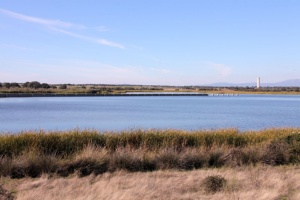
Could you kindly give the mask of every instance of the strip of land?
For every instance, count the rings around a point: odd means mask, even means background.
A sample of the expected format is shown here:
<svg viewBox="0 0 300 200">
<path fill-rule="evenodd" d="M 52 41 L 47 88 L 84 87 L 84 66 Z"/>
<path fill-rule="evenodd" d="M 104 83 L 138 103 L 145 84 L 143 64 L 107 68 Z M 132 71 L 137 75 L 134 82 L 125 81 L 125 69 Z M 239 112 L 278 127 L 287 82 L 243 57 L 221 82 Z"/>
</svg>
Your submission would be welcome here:
<svg viewBox="0 0 300 200">
<path fill-rule="evenodd" d="M 158 93 L 156 92 L 164 93 L 168 92 L 173 93 L 184 93 L 191 92 L 195 93 L 212 94 L 282 94 L 296 94 L 300 95 L 300 87 L 262 87 L 258 88 L 254 87 L 223 87 L 201 86 L 177 86 L 155 85 L 118 85 L 96 84 L 54 84 L 40 83 L 36 81 L 21 83 L 0 83 L 0 94 L 5 95 L 28 96 L 45 94 L 54 96 L 57 95 L 104 95 L 125 94 L 131 92 L 148 92 Z"/>
<path fill-rule="evenodd" d="M 57 94 L 41 93 L 37 94 L 27 93 L 14 93 L 0 94 L 0 98 L 17 97 L 134 97 L 153 96 L 208 96 L 208 94 L 200 93 L 187 93 L 181 92 L 183 93 L 137 93 L 127 94 L 129 93 L 121 94 L 113 94 L 115 93 L 109 94 L 95 94 L 91 93 L 81 94 Z"/>
</svg>

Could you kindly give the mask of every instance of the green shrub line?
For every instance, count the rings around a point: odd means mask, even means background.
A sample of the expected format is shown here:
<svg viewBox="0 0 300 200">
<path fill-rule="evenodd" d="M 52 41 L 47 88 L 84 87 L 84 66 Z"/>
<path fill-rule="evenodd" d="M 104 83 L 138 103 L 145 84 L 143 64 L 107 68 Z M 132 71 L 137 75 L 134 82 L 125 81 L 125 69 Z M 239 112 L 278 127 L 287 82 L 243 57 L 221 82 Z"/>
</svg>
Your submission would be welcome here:
<svg viewBox="0 0 300 200">
<path fill-rule="evenodd" d="M 269 129 L 258 131 L 239 131 L 235 129 L 203 130 L 188 131 L 171 129 L 163 130 L 154 129 L 150 130 L 129 130 L 117 132 L 102 132 L 94 130 L 81 130 L 77 129 L 66 131 L 24 131 L 16 134 L 8 133 L 0 135 L 0 176 L 9 176 L 15 178 L 21 178 L 25 176 L 36 177 L 44 173 L 57 174 L 61 176 L 66 176 L 76 172 L 83 177 L 92 173 L 97 174 L 119 170 L 138 171 L 147 171 L 173 169 L 188 170 L 210 167 L 253 165 L 261 164 L 268 165 L 300 164 L 300 129 L 283 128 L 281 129 Z"/>
</svg>

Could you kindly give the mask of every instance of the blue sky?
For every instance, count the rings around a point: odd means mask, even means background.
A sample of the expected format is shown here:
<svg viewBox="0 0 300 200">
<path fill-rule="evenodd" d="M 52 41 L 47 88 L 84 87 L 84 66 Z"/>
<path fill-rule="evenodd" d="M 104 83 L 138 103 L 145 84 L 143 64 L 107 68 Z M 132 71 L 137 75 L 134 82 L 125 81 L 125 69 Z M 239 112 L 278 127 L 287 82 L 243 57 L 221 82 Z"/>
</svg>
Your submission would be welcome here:
<svg viewBox="0 0 300 200">
<path fill-rule="evenodd" d="M 236 83 L 255 82 L 259 75 L 262 82 L 274 82 L 290 79 L 300 79 L 300 1 L 292 0 L 150 0 L 74 0 L 70 1 L 62 0 L 57 1 L 49 0 L 1 0 L 0 5 L 0 82 L 14 82 L 37 81 L 51 83 L 75 83 L 125 84 L 186 85 L 198 85 L 219 82 L 231 82 Z"/>
</svg>

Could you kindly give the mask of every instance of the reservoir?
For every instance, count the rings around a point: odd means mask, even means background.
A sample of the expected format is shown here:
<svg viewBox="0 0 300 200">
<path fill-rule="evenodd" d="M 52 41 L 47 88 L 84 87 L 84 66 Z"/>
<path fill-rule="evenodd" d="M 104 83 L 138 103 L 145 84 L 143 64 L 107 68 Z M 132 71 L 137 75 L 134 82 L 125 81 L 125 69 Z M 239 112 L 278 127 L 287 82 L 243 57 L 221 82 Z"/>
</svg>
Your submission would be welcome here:
<svg viewBox="0 0 300 200">
<path fill-rule="evenodd" d="M 241 95 L 237 96 L 128 96 L 124 97 L 120 96 L 113 97 L 109 96 L 103 97 L 36 97 L 0 98 L 0 132 L 3 133 L 11 132 L 15 133 L 24 130 L 65 130 L 77 128 L 82 129 L 96 129 L 102 131 L 115 131 L 133 129 L 182 129 L 186 130 L 205 129 L 234 128 L 241 130 L 259 130 L 268 128 L 291 127 L 300 127 L 300 96 L 296 95 L 292 96 L 284 95 Z"/>
</svg>

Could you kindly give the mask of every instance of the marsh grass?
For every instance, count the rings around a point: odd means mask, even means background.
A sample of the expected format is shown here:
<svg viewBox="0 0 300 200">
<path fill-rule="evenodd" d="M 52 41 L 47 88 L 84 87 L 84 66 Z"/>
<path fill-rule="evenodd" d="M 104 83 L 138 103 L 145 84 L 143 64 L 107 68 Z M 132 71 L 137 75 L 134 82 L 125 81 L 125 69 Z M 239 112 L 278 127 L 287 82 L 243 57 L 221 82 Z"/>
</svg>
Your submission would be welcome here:
<svg viewBox="0 0 300 200">
<path fill-rule="evenodd" d="M 17 134 L 5 134 L 0 136 L 0 175 L 15 178 L 22 178 L 26 176 L 37 177 L 44 173 L 65 176 L 78 172 L 79 176 L 95 175 L 122 170 L 126 170 L 131 172 L 175 169 L 182 170 L 189 170 L 203 168 L 217 168 L 225 166 L 237 166 L 262 164 L 269 165 L 279 165 L 296 164 L 300 162 L 300 129 L 270 129 L 261 131 L 243 132 L 233 129 L 201 131 L 161 130 L 133 130 L 118 132 L 100 132 L 93 130 L 76 130 L 61 132 L 46 132 L 42 131 L 32 132 L 24 132 Z"/>
</svg>

